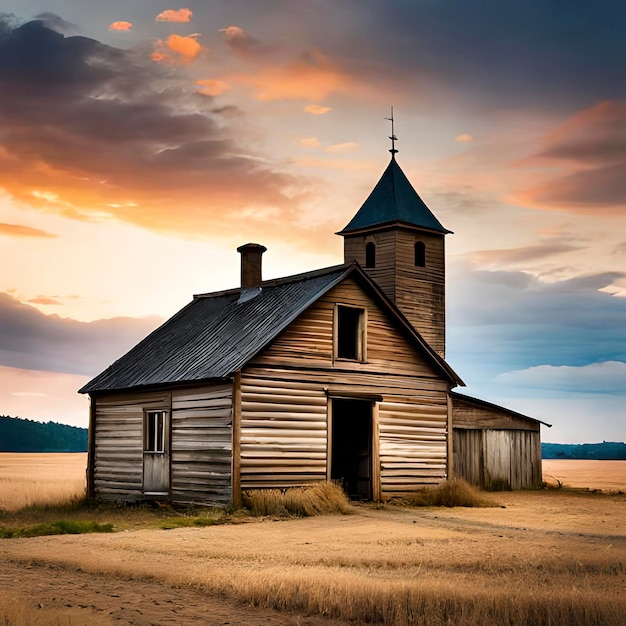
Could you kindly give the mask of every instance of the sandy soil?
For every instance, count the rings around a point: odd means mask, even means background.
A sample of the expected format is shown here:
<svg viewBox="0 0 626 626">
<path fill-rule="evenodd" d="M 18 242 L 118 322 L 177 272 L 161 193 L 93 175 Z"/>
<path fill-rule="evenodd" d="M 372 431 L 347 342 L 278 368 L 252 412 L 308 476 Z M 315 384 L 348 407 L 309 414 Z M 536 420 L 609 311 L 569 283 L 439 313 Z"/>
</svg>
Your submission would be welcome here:
<svg viewBox="0 0 626 626">
<path fill-rule="evenodd" d="M 72 624 L 274 624 L 331 625 L 333 620 L 249 607 L 243 603 L 249 590 L 266 588 L 269 595 L 284 584 L 300 581 L 308 589 L 319 587 L 321 595 L 336 586 L 355 585 L 355 589 L 368 589 L 367 585 L 427 584 L 429 589 L 484 594 L 510 589 L 513 593 L 546 594 L 576 582 L 576 596 L 583 599 L 601 596 L 621 606 L 626 580 L 622 565 L 626 560 L 626 496 L 543 491 L 503 493 L 494 496 L 505 508 L 469 509 L 423 509 L 359 506 L 355 515 L 280 521 L 272 520 L 198 528 L 129 531 L 108 535 L 58 536 L 0 541 L 0 590 L 17 600 L 28 597 L 45 608 L 73 610 Z"/>
<path fill-rule="evenodd" d="M 261 624 L 269 626 L 332 626 L 337 622 L 323 618 L 248 606 L 235 600 L 211 596 L 194 589 L 170 586 L 159 580 L 131 580 L 127 578 L 86 572 L 75 566 L 34 561 L 4 561 L 0 570 L 0 601 L 22 602 L 33 607 L 24 615 L 14 614 L 15 626 L 32 626 L 34 620 L 39 624 L 101 626 L 113 624 L 144 625 L 188 625 L 219 626 L 245 624 Z"/>
</svg>

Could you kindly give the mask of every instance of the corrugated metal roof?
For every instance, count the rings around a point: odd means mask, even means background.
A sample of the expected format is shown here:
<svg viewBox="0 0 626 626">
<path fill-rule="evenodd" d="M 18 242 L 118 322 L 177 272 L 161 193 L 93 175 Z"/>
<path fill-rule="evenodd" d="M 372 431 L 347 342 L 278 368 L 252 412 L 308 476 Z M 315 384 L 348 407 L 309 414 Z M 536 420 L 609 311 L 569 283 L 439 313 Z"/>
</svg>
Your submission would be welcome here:
<svg viewBox="0 0 626 626">
<path fill-rule="evenodd" d="M 372 294 L 430 359 L 434 366 L 450 381 L 463 385 L 462 381 L 450 367 L 426 342 L 365 272 L 354 262 L 294 276 L 262 282 L 260 288 L 238 289 L 199 295 L 190 303 L 104 371 L 80 389 L 79 393 L 110 391 L 165 384 L 170 384 L 227 378 L 239 370 L 314 302 L 349 275 L 354 275 Z"/>
<path fill-rule="evenodd" d="M 242 290 L 238 289 L 214 294 L 200 295 L 103 372 L 80 389 L 79 393 L 126 389 L 141 386 L 225 378 L 238 370 L 313 302 L 343 278 L 352 269 L 349 264 L 279 280 L 265 282 L 257 295 L 249 299 L 240 298 Z"/>
<path fill-rule="evenodd" d="M 452 232 L 443 227 L 417 193 L 393 157 L 391 161 L 371 193 L 356 214 L 348 224 L 339 234 L 346 234 L 351 232 L 386 224 L 399 222 L 445 234 Z"/>
</svg>

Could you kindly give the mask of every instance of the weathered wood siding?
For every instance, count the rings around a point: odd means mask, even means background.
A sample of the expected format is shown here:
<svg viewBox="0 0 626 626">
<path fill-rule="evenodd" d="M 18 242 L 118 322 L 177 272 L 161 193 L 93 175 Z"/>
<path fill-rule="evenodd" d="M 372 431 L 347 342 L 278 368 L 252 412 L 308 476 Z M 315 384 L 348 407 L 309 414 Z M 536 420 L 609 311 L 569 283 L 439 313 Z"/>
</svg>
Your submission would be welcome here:
<svg viewBox="0 0 626 626">
<path fill-rule="evenodd" d="M 466 429 L 482 429 L 503 430 L 507 429 L 532 431 L 536 432 L 540 432 L 540 422 L 511 415 L 511 412 L 504 409 L 498 410 L 495 408 L 490 409 L 473 404 L 462 400 L 453 396 L 453 405 L 454 427 Z"/>
<path fill-rule="evenodd" d="M 441 356 L 445 356 L 445 245 L 444 236 L 400 227 L 394 227 L 371 233 L 346 236 L 344 242 L 344 258 L 347 263 L 356 260 L 377 283 L 388 297 L 393 301 L 425 339 Z M 376 266 L 372 268 L 365 268 L 365 249 L 368 242 L 376 243 Z M 419 240 L 425 244 L 425 267 L 415 267 L 414 246 Z"/>
<path fill-rule="evenodd" d="M 232 448 L 232 384 L 219 384 L 197 388 L 176 390 L 172 391 L 171 476 L 171 496 L 173 501 L 179 503 L 206 503 L 222 505 L 228 504 L 232 499 L 231 480 Z"/>
<path fill-rule="evenodd" d="M 240 464 L 241 489 L 296 486 L 326 479 L 326 451 L 327 447 L 326 396 L 322 384 L 310 382 L 290 372 L 264 372 L 253 369 L 243 373 L 241 385 L 242 406 L 241 415 Z"/>
<path fill-rule="evenodd" d="M 385 395 L 379 409 L 379 428 L 381 493 L 386 496 L 401 495 L 425 485 L 438 483 L 446 476 L 447 458 L 446 436 L 447 424 L 447 406 L 440 401 L 438 393 L 415 390 L 415 396 L 401 396 Z"/>
<path fill-rule="evenodd" d="M 456 475 L 479 487 L 489 490 L 540 488 L 542 479 L 540 434 L 536 431 L 519 430 L 466 429 L 454 427 L 454 471 Z"/>
<path fill-rule="evenodd" d="M 453 428 L 453 463 L 454 475 L 465 480 L 471 484 L 484 489 L 484 478 L 482 444 L 482 430 L 469 430 Z"/>
<path fill-rule="evenodd" d="M 445 243 L 444 236 L 401 229 L 397 233 L 396 256 L 397 270 L 395 303 L 436 352 L 445 357 Z M 414 245 L 418 240 L 425 243 L 425 267 L 416 267 L 414 263 Z"/>
<path fill-rule="evenodd" d="M 378 409 L 378 430 L 374 437 L 380 444 L 374 455 L 379 466 L 373 476 L 379 476 L 383 497 L 404 493 L 423 485 L 438 482 L 446 476 L 447 400 L 448 384 L 421 353 L 414 347 L 355 281 L 349 279 L 338 285 L 298 318 L 265 350 L 249 363 L 242 373 L 241 448 L 241 488 L 278 487 L 304 484 L 324 479 L 328 476 L 329 395 L 345 397 L 382 396 Z M 333 360 L 333 316 L 336 303 L 365 308 L 367 312 L 367 362 Z"/>
<path fill-rule="evenodd" d="M 152 393 L 132 393 L 109 395 L 95 398 L 95 441 L 94 480 L 95 496 L 107 500 L 127 500 L 140 499 L 142 495 L 143 469 L 143 422 L 144 410 L 170 410 L 170 394 L 162 392 Z"/>
<path fill-rule="evenodd" d="M 144 498 L 143 485 L 144 460 L 143 445 L 143 426 L 144 412 L 150 410 L 164 410 L 168 412 L 168 421 L 171 429 L 166 438 L 170 445 L 166 452 L 166 461 L 170 466 L 170 499 L 179 503 L 192 502 L 218 504 L 228 504 L 231 500 L 232 426 L 232 384 L 218 385 L 179 389 L 166 392 L 114 394 L 96 398 L 94 481 L 94 495 L 103 499 L 120 500 L 135 500 Z"/>
</svg>

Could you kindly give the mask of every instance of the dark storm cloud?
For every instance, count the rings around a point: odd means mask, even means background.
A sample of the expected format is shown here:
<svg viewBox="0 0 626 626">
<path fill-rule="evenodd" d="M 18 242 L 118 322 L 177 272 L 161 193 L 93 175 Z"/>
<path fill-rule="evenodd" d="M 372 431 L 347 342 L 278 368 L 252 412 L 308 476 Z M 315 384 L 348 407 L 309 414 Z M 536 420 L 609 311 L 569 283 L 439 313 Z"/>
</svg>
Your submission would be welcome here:
<svg viewBox="0 0 626 626">
<path fill-rule="evenodd" d="M 461 373 L 467 371 L 478 377 L 482 376 L 491 377 L 504 371 L 519 370 L 542 365 L 563 366 L 582 366 L 605 361 L 626 361 L 626 334 L 623 329 L 626 316 L 626 298 L 616 297 L 600 290 L 626 275 L 622 273 L 607 273 L 578 277 L 554 283 L 544 283 L 525 273 L 501 271 L 497 272 L 469 271 L 458 266 L 452 268 L 448 294 L 448 359 Z"/>
<path fill-rule="evenodd" d="M 65 37 L 38 20 L 17 26 L 6 16 L 0 20 L 0 185 L 15 197 L 32 204 L 37 202 L 76 218 L 82 213 L 108 211 L 118 218 L 151 228 L 193 233 L 226 231 L 232 224 L 223 225 L 231 213 L 247 206 L 253 197 L 256 205 L 284 209 L 283 219 L 291 213 L 282 189 L 294 182 L 288 177 L 274 172 L 244 148 L 212 116 L 213 99 L 194 92 L 192 80 L 183 81 L 176 71 L 153 62 L 140 50 L 123 51 L 85 37 Z M 211 210 L 198 211 L 211 197 Z"/>
<path fill-rule="evenodd" d="M 336 3 L 327 3 L 329 8 L 308 15 L 309 30 L 324 29 L 323 22 L 333 13 L 344 29 L 344 37 L 329 35 L 329 45 L 356 68 L 385 74 L 405 76 L 404 89 L 420 92 L 425 102 L 433 96 L 431 90 L 441 87 L 463 92 L 462 105 L 467 106 L 469 101 L 526 108 L 533 105 L 557 106 L 570 111 L 606 99 L 626 95 L 623 60 L 626 56 L 626 4 L 620 0 L 609 0 L 599 5 L 583 0 L 564 2 L 547 2 L 540 0 L 517 2 L 439 0 L 435 2 L 352 0 L 335 11 Z M 455 100 L 449 100 L 448 107 L 455 107 Z"/>
<path fill-rule="evenodd" d="M 45 315 L 36 308 L 20 302 L 7 293 L 0 293 L 0 365 L 16 368 L 78 374 L 91 376 L 96 374 L 114 361 L 155 328 L 162 320 L 155 317 L 138 319 L 128 318 L 112 318 L 87 323 L 52 315 Z"/>
<path fill-rule="evenodd" d="M 43 12 L 35 16 L 36 20 L 40 21 L 47 27 L 56 31 L 64 33 L 70 33 L 78 31 L 78 26 L 71 22 L 65 20 L 56 14 L 49 12 Z"/>
<path fill-rule="evenodd" d="M 232 52 L 246 59 L 255 59 L 262 55 L 272 51 L 271 47 L 262 45 L 257 39 L 241 28 L 237 26 L 232 25 L 225 28 L 220 29 L 220 33 L 224 35 L 228 46 Z"/>
</svg>

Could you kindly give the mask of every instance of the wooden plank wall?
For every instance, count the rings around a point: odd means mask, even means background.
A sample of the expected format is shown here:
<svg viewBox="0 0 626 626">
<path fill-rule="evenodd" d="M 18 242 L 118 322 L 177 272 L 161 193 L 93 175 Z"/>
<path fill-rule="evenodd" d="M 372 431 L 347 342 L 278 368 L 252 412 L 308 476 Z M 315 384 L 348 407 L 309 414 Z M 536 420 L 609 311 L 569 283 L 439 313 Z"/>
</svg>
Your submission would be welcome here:
<svg viewBox="0 0 626 626">
<path fill-rule="evenodd" d="M 483 457 L 484 479 L 485 489 L 490 490 L 506 490 L 511 489 L 511 484 L 512 462 L 511 447 L 514 436 L 514 431 L 498 430 L 483 430 Z"/>
<path fill-rule="evenodd" d="M 446 477 L 447 465 L 447 406 L 442 404 L 438 393 L 415 390 L 415 396 L 385 395 L 379 409 L 380 470 L 382 495 L 388 497 L 396 495 L 404 495 L 425 485 L 436 484 Z"/>
<path fill-rule="evenodd" d="M 94 477 L 95 496 L 107 500 L 130 500 L 142 498 L 143 464 L 143 421 L 144 409 L 159 410 L 170 410 L 170 393 L 154 392 L 154 393 L 120 394 L 98 397 L 94 400 L 96 405 Z"/>
<path fill-rule="evenodd" d="M 326 396 L 322 384 L 308 382 L 290 372 L 271 371 L 264 374 L 255 370 L 243 373 L 241 385 L 242 406 L 240 450 L 241 489 L 297 486 L 326 479 L 326 443 L 327 439 L 326 418 Z"/>
<path fill-rule="evenodd" d="M 453 435 L 454 461 L 454 475 L 465 480 L 471 484 L 484 489 L 484 477 L 482 447 L 482 430 L 468 430 L 453 428 Z"/>
<path fill-rule="evenodd" d="M 325 479 L 327 474 L 328 412 L 327 392 L 344 397 L 383 396 L 379 407 L 380 477 L 383 497 L 400 494 L 427 484 L 437 483 L 446 476 L 447 398 L 448 384 L 425 358 L 390 321 L 369 296 L 353 280 L 346 280 L 332 290 L 301 316 L 269 347 L 254 359 L 242 374 L 241 488 L 299 485 Z M 336 303 L 367 308 L 367 363 L 333 359 L 333 312 Z"/>
<path fill-rule="evenodd" d="M 232 447 L 232 384 L 218 384 L 199 388 L 173 390 L 172 395 L 172 408 L 171 493 L 172 501 L 179 503 L 202 503 L 224 505 L 230 503 L 232 498 L 231 479 Z"/>
<path fill-rule="evenodd" d="M 540 431 L 540 423 L 534 420 L 521 418 L 513 415 L 505 409 L 500 410 L 496 407 L 488 407 L 480 406 L 467 402 L 460 398 L 452 396 L 454 427 L 464 429 L 519 430 Z"/>
<path fill-rule="evenodd" d="M 356 260 L 377 283 L 388 297 L 393 301 L 425 339 L 441 356 L 445 356 L 445 245 L 444 236 L 397 227 L 372 234 L 346 236 L 344 242 L 344 258 L 347 263 Z M 376 244 L 376 268 L 365 268 L 365 247 L 370 240 Z M 416 267 L 414 261 L 414 246 L 417 241 L 424 241 L 426 260 L 425 267 Z"/>
<path fill-rule="evenodd" d="M 464 429 L 454 428 L 454 466 L 456 475 L 481 488 L 489 490 L 514 489 L 536 489 L 541 487 L 542 477 L 540 435 L 538 431 L 518 430 Z"/>
<path fill-rule="evenodd" d="M 373 234 L 346 236 L 344 240 L 344 262 L 349 263 L 356 260 L 391 300 L 395 302 L 396 268 L 396 230 L 389 229 Z M 366 268 L 365 250 L 368 242 L 373 242 L 376 246 L 376 263 L 374 268 Z"/>
<path fill-rule="evenodd" d="M 425 339 L 441 356 L 445 356 L 445 247 L 444 236 L 411 231 L 402 229 L 398 231 L 396 249 L 397 274 L 395 292 L 395 303 Z M 416 267 L 414 263 L 414 245 L 416 241 L 424 241 L 426 260 L 425 267 Z"/>
</svg>

